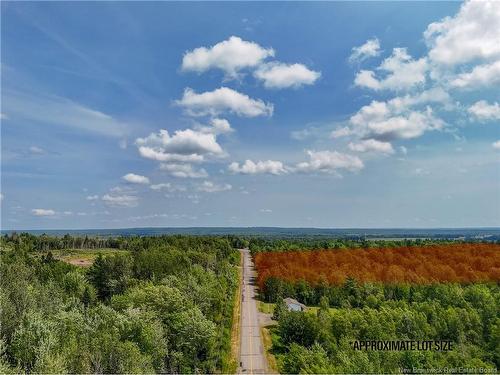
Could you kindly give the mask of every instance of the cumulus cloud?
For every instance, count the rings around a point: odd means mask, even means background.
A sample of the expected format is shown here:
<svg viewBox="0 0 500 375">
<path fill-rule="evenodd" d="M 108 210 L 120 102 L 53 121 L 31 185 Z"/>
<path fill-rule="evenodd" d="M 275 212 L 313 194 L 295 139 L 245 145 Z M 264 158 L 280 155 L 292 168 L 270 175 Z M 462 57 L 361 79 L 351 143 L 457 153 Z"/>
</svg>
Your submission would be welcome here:
<svg viewBox="0 0 500 375">
<path fill-rule="evenodd" d="M 465 89 L 469 89 L 481 87 L 486 87 L 494 85 L 500 82 L 500 60 L 491 64 L 479 65 L 475 67 L 469 72 L 459 74 L 453 77 L 450 81 L 450 86 L 456 88 Z"/>
<path fill-rule="evenodd" d="M 309 157 L 309 161 L 299 163 L 295 166 L 297 171 L 306 173 L 311 172 L 335 173 L 340 169 L 344 169 L 355 172 L 360 170 L 365 166 L 359 157 L 334 151 L 313 151 L 309 150 L 307 153 Z"/>
<path fill-rule="evenodd" d="M 150 183 L 149 178 L 139 175 L 132 173 L 128 173 L 122 177 L 122 179 L 130 183 L 137 184 L 148 184 Z"/>
<path fill-rule="evenodd" d="M 438 130 L 444 128 L 444 123 L 441 119 L 437 118 L 433 115 L 432 109 L 429 106 L 426 111 L 422 112 L 411 111 L 408 115 L 391 117 L 380 121 L 376 121 L 367 123 L 366 126 L 369 132 L 372 136 L 384 139 L 408 139 L 420 137 L 425 132 L 431 130 Z"/>
<path fill-rule="evenodd" d="M 274 56 L 274 50 L 271 48 L 264 48 L 256 43 L 243 40 L 236 36 L 231 36 L 229 39 L 216 44 L 210 47 L 200 47 L 185 53 L 182 63 L 182 70 L 187 71 L 193 71 L 201 73 L 214 68 L 223 70 L 228 77 L 236 77 L 238 72 L 242 69 L 249 67 L 255 67 L 268 57 Z"/>
<path fill-rule="evenodd" d="M 415 60 L 408 54 L 406 48 L 394 48 L 391 56 L 385 59 L 377 69 L 384 74 L 378 78 L 374 71 L 368 70 L 361 70 L 356 76 L 354 82 L 356 86 L 363 87 L 375 90 L 392 90 L 397 91 L 410 89 L 415 86 L 424 84 L 426 80 L 426 73 L 428 66 L 426 58 Z"/>
<path fill-rule="evenodd" d="M 493 59 L 500 58 L 500 29 L 499 25 L 500 15 L 500 2 L 496 1 L 468 1 L 462 5 L 459 12 L 453 17 L 446 17 L 440 21 L 430 24 L 424 34 L 424 37 L 430 49 L 429 54 L 429 58 L 436 63 L 446 65 L 453 65 L 465 63 L 480 59 L 488 60 Z"/>
<path fill-rule="evenodd" d="M 184 108 L 187 113 L 192 116 L 217 116 L 222 113 L 228 112 L 243 117 L 272 116 L 273 112 L 273 104 L 266 103 L 259 99 L 253 99 L 246 95 L 232 89 L 226 87 L 222 87 L 212 91 L 197 93 L 193 90 L 189 88 L 185 89 L 182 99 L 176 101 L 176 104 Z"/>
<path fill-rule="evenodd" d="M 165 190 L 169 192 L 184 191 L 186 190 L 186 188 L 182 186 L 175 186 L 170 183 L 162 183 L 158 184 L 154 184 L 150 185 L 150 188 L 153 190 L 158 191 Z"/>
<path fill-rule="evenodd" d="M 492 88 L 500 83 L 500 3 L 493 1 L 468 1 L 463 4 L 457 14 L 429 25 L 424 33 L 424 38 L 429 50 L 420 58 L 413 58 L 405 48 L 394 48 L 391 56 L 387 58 L 374 70 L 361 70 L 355 77 L 354 85 L 378 91 L 389 90 L 397 91 L 410 90 L 408 94 L 395 97 L 385 101 L 374 101 L 364 106 L 350 118 L 348 127 L 340 128 L 331 133 L 332 138 L 349 135 L 358 137 L 362 140 L 348 145 L 351 150 L 361 151 L 368 147 L 368 140 L 386 143 L 387 148 L 390 140 L 416 138 L 428 131 L 441 130 L 445 128 L 446 123 L 435 114 L 440 110 L 452 111 L 461 109 L 458 102 L 454 102 L 451 96 L 461 89 L 466 90 Z M 498 102 L 489 103 L 484 99 L 468 105 L 467 111 L 471 118 L 481 121 L 500 119 Z"/>
<path fill-rule="evenodd" d="M 204 168 L 196 169 L 190 164 L 168 163 L 163 163 L 160 165 L 160 169 L 167 172 L 170 176 L 181 178 L 204 178 L 208 176 L 208 174 Z"/>
<path fill-rule="evenodd" d="M 341 127 L 336 129 L 331 132 L 330 137 L 333 138 L 338 138 L 348 136 L 352 134 L 352 130 L 348 127 L 346 125 L 345 127 Z"/>
<path fill-rule="evenodd" d="M 269 160 L 263 161 L 259 161 L 255 162 L 251 160 L 247 160 L 242 164 L 235 162 L 231 163 L 228 167 L 228 169 L 231 173 L 248 174 L 266 174 L 279 175 L 287 173 L 287 169 L 284 164 L 280 161 Z"/>
<path fill-rule="evenodd" d="M 380 47 L 380 43 L 377 37 L 366 41 L 363 45 L 353 48 L 351 54 L 348 61 L 352 63 L 356 62 L 360 62 L 368 58 L 378 56 L 381 52 Z"/>
<path fill-rule="evenodd" d="M 123 194 L 106 194 L 101 197 L 102 201 L 107 205 L 111 207 L 134 207 L 138 205 L 138 197 L 133 195 Z"/>
<path fill-rule="evenodd" d="M 495 102 L 491 104 L 484 100 L 480 100 L 468 108 L 468 112 L 474 117 L 482 121 L 491 120 L 500 120 L 500 107 L 499 103 Z"/>
<path fill-rule="evenodd" d="M 371 121 L 379 121 L 384 119 L 388 117 L 391 112 L 389 107 L 386 102 L 377 101 L 373 101 L 368 105 L 363 106 L 356 114 L 350 117 L 350 124 L 357 126 L 361 126 Z"/>
<path fill-rule="evenodd" d="M 86 197 L 86 200 L 93 201 L 98 200 L 99 198 L 99 196 L 97 195 L 90 195 Z"/>
<path fill-rule="evenodd" d="M 211 133 L 216 135 L 223 134 L 228 134 L 233 132 L 234 130 L 231 126 L 228 120 L 220 118 L 214 118 L 210 120 L 210 122 L 209 126 L 205 126 L 199 125 L 196 127 L 196 131 L 197 130 L 204 133 Z"/>
<path fill-rule="evenodd" d="M 432 109 L 429 107 L 422 111 L 408 110 L 402 113 L 398 112 L 397 108 L 390 103 L 376 101 L 372 101 L 369 105 L 364 106 L 354 115 L 349 119 L 351 126 L 352 132 L 360 136 L 365 137 L 374 138 L 380 140 L 399 139 L 407 139 L 419 137 L 426 131 L 439 130 L 444 127 L 444 122 L 440 119 L 434 116 Z"/>
<path fill-rule="evenodd" d="M 56 215 L 56 212 L 54 210 L 50 209 L 47 209 L 37 208 L 31 210 L 32 215 L 42 217 L 48 216 L 52 216 Z"/>
<path fill-rule="evenodd" d="M 500 150 L 500 140 L 496 141 L 492 144 L 493 148 L 497 149 L 495 150 Z"/>
<path fill-rule="evenodd" d="M 296 63 L 297 64 L 288 64 L 275 62 L 263 64 L 254 72 L 254 76 L 259 80 L 263 82 L 265 88 L 278 89 L 294 87 L 295 88 L 305 85 L 313 85 L 319 77 L 320 79 L 321 73 L 308 69 L 305 65 Z"/>
<path fill-rule="evenodd" d="M 212 118 L 210 122 L 212 126 L 213 130 L 215 134 L 225 134 L 230 133 L 234 131 L 231 127 L 231 126 L 228 120 L 219 118 Z"/>
<path fill-rule="evenodd" d="M 413 107 L 426 104 L 437 104 L 437 103 L 441 104 L 445 107 L 450 107 L 452 101 L 449 93 L 440 87 L 435 87 L 428 89 L 412 95 L 408 94 L 403 96 L 396 97 L 388 101 L 388 105 L 392 112 L 396 113 L 400 113 Z"/>
<path fill-rule="evenodd" d="M 367 139 L 361 141 L 357 143 L 350 142 L 348 146 L 350 150 L 358 152 L 370 152 L 388 154 L 393 154 L 394 150 L 390 142 L 384 142 L 373 139 Z"/>
<path fill-rule="evenodd" d="M 216 184 L 210 181 L 205 181 L 199 186 L 198 186 L 197 190 L 202 192 L 213 193 L 218 192 L 227 191 L 232 189 L 232 185 L 228 184 Z"/>
<path fill-rule="evenodd" d="M 217 142 L 215 134 L 190 129 L 178 130 L 171 136 L 167 130 L 162 129 L 157 133 L 153 133 L 144 138 L 138 138 L 136 141 L 140 155 L 146 158 L 164 162 L 202 162 L 208 156 L 222 156 L 224 152 L 221 147 Z"/>
</svg>

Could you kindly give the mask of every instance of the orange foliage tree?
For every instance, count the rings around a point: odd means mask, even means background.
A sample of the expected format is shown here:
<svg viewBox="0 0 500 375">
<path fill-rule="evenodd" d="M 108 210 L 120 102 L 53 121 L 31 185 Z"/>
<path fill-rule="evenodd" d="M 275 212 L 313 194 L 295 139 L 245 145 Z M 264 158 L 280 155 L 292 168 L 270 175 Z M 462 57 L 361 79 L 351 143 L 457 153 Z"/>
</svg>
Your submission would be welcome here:
<svg viewBox="0 0 500 375">
<path fill-rule="evenodd" d="M 353 249 L 256 253 L 254 260 L 258 275 L 258 283 L 261 288 L 268 277 L 274 277 L 293 282 L 302 279 L 314 285 L 318 283 L 322 277 L 330 284 L 335 285 L 343 283 L 347 277 L 352 277 L 361 282 L 406 283 L 414 283 L 425 284 L 439 282 L 456 282 L 463 283 L 485 281 L 500 281 L 500 244 L 472 243 L 459 243 L 442 245 L 387 248 Z"/>
</svg>

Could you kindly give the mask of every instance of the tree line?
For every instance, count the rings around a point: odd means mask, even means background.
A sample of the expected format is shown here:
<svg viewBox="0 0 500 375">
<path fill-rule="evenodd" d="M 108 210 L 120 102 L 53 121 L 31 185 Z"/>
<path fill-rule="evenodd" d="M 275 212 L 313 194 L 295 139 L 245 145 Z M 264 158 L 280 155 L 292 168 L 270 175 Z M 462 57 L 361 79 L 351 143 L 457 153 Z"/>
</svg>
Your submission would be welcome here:
<svg viewBox="0 0 500 375">
<path fill-rule="evenodd" d="M 227 238 L 173 236 L 128 238 L 121 242 L 107 242 L 104 247 L 125 246 L 129 251 L 124 254 L 106 255 L 105 249 L 88 269 L 80 268 L 58 261 L 40 244 L 50 243 L 52 247 L 75 239 L 71 237 L 34 239 L 29 235 L 21 235 L 14 239 L 2 239 L 0 293 L 1 310 L 0 345 L 0 373 L 211 373 L 232 371 L 235 366 L 230 357 L 230 339 L 234 298 L 238 282 L 237 271 L 239 255 Z"/>
<path fill-rule="evenodd" d="M 298 285 L 294 296 L 303 302 L 318 302 L 319 308 L 315 311 L 289 312 L 283 302 L 281 294 L 273 298 L 278 302 L 274 311 L 274 317 L 279 323 L 273 330 L 273 345 L 272 350 L 277 358 L 281 373 L 393 373 L 406 369 L 459 368 L 494 369 L 500 367 L 500 289 L 497 283 L 460 285 L 456 284 L 410 285 L 359 284 L 353 279 L 348 279 L 343 285 L 317 289 L 310 295 Z M 377 351 L 356 351 L 352 344 L 354 340 L 451 340 L 452 351 Z"/>
<path fill-rule="evenodd" d="M 272 277 L 293 282 L 302 279 L 314 285 L 324 280 L 329 284 L 341 284 L 349 277 L 353 277 L 362 282 L 409 283 L 500 281 L 500 244 L 486 243 L 452 243 L 444 245 L 438 245 L 380 248 L 356 249 L 335 249 L 329 250 L 256 253 L 254 257 L 255 265 L 258 272 L 258 283 L 260 287 L 265 289 L 266 280 Z"/>
</svg>

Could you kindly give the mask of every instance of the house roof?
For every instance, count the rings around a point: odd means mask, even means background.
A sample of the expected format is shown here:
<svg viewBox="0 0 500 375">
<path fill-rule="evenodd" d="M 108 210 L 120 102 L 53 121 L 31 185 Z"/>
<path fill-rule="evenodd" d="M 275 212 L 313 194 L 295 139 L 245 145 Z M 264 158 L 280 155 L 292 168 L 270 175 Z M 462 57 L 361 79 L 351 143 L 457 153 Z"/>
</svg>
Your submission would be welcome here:
<svg viewBox="0 0 500 375">
<path fill-rule="evenodd" d="M 285 304 L 289 305 L 294 304 L 294 305 L 298 305 L 304 308 L 306 307 L 305 305 L 292 298 L 285 298 L 283 299 L 285 303 Z"/>
</svg>

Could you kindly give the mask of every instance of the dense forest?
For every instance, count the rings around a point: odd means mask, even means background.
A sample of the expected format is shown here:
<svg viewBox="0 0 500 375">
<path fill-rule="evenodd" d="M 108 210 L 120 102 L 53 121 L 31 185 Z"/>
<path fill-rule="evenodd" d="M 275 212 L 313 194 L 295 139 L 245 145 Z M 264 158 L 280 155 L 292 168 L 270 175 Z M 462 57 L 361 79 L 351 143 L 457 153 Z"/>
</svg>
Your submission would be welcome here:
<svg viewBox="0 0 500 375">
<path fill-rule="evenodd" d="M 273 329 L 273 352 L 277 358 L 281 373 L 393 373 L 412 369 L 463 368 L 477 369 L 473 373 L 489 368 L 490 372 L 500 367 L 500 290 L 497 283 L 464 285 L 452 284 L 386 286 L 381 284 L 359 284 L 350 278 L 341 286 L 332 286 L 322 290 L 323 294 L 312 298 L 319 299 L 319 309 L 303 312 L 289 312 L 280 298 L 273 313 L 278 325 Z M 448 340 L 452 342 L 451 350 L 412 351 L 408 350 L 397 351 L 355 350 L 352 340 Z M 305 297 L 297 293 L 298 298 Z"/>
<path fill-rule="evenodd" d="M 337 249 L 313 251 L 299 251 L 260 253 L 254 255 L 256 269 L 258 273 L 258 282 L 260 287 L 265 289 L 266 280 L 273 277 L 288 281 L 305 280 L 313 285 L 325 280 L 329 284 L 342 284 L 349 276 L 363 282 L 376 282 L 395 283 L 399 282 L 414 283 L 453 282 L 500 281 L 500 244 L 488 243 L 453 243 L 455 244 L 382 248 L 354 249 Z"/>
<path fill-rule="evenodd" d="M 270 237 L 247 237 L 239 240 L 244 241 L 254 255 L 260 252 L 283 252 L 313 250 L 346 249 L 356 249 L 404 247 L 417 246 L 439 245 L 457 243 L 457 241 L 450 238 L 410 238 L 406 239 L 396 238 L 391 239 L 383 238 L 366 238 L 358 236 L 344 237 L 335 238 L 321 237 L 288 238 Z M 482 240 L 477 240 L 467 242 L 482 242 Z M 490 243 L 495 241 L 487 241 Z"/>
<path fill-rule="evenodd" d="M 60 238 L 22 234 L 2 238 L 0 294 L 1 312 L 0 373 L 199 373 L 229 372 L 235 368 L 230 356 L 230 341 L 233 305 L 238 281 L 237 270 L 239 255 L 227 238 L 173 236 L 151 237 L 137 237 L 125 239 L 97 239 L 64 237 Z M 49 250 L 67 246 L 126 248 L 123 254 L 106 255 L 105 249 L 88 268 L 77 267 L 57 260 Z"/>
</svg>

